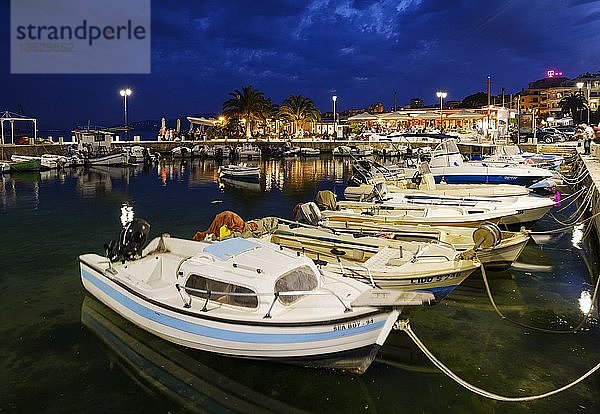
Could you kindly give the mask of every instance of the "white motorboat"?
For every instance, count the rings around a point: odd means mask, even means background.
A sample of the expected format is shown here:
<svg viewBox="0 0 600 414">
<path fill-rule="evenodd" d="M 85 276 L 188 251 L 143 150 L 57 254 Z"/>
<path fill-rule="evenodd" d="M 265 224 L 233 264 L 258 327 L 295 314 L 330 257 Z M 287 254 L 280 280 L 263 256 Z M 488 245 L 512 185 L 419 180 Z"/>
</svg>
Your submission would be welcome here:
<svg viewBox="0 0 600 414">
<path fill-rule="evenodd" d="M 300 155 L 304 157 L 318 157 L 320 154 L 320 149 L 316 148 L 306 147 L 301 147 L 300 150 Z"/>
<path fill-rule="evenodd" d="M 129 157 L 127 153 L 123 152 L 116 152 L 103 155 L 99 154 L 93 157 L 86 157 L 86 164 L 93 166 L 124 166 L 129 165 Z"/>
<path fill-rule="evenodd" d="M 11 161 L 19 162 L 23 161 L 36 160 L 40 160 L 40 168 L 44 170 L 56 169 L 70 166 L 69 158 L 62 156 L 50 154 L 45 154 L 41 156 L 11 155 Z"/>
<path fill-rule="evenodd" d="M 249 159 L 258 159 L 261 157 L 261 153 L 260 148 L 253 144 L 249 143 L 243 143 L 242 145 L 237 147 L 236 150 L 237 156 L 244 159 L 248 158 Z"/>
<path fill-rule="evenodd" d="M 286 157 L 295 157 L 300 155 L 300 147 L 292 147 L 283 151 L 283 156 Z"/>
<path fill-rule="evenodd" d="M 556 170 L 564 161 L 564 157 L 557 155 L 535 153 L 523 151 L 516 145 L 500 145 L 495 147 L 493 155 L 483 157 L 484 162 L 489 163 L 505 163 L 520 165 L 527 165 L 537 167 L 546 168 L 552 170 Z"/>
<path fill-rule="evenodd" d="M 171 342 L 193 348 L 235 357 L 262 359 L 310 366 L 336 368 L 361 373 L 368 368 L 393 327 L 404 305 L 419 305 L 432 299 L 432 294 L 375 289 L 357 280 L 320 272 L 310 258 L 262 240 L 235 238 L 213 243 L 198 242 L 161 236 L 142 249 L 150 227 L 145 221 L 136 219 L 124 228 L 118 243 L 109 245 L 106 257 L 95 254 L 84 254 L 79 257 L 82 283 L 87 291 L 125 318 L 151 333 Z"/>
<path fill-rule="evenodd" d="M 389 194 L 377 203 L 380 208 L 397 209 L 407 209 L 414 205 L 429 206 L 433 208 L 451 206 L 468 208 L 472 210 L 491 211 L 499 211 L 506 210 L 511 213 L 501 219 L 500 223 L 508 225 L 523 225 L 535 222 L 540 219 L 555 205 L 555 201 L 551 198 L 533 194 L 515 196 L 493 197 L 464 197 L 440 194 L 416 193 L 418 194 L 397 192 Z M 343 202 L 339 202 L 340 208 L 356 206 L 355 202 Z"/>
<path fill-rule="evenodd" d="M 0 162 L 0 174 L 5 173 L 9 173 L 11 169 L 11 167 L 10 163 L 6 162 Z"/>
<path fill-rule="evenodd" d="M 454 289 L 479 266 L 479 262 L 475 259 L 473 254 L 458 252 L 450 245 L 420 241 L 399 240 L 368 236 L 357 238 L 350 234 L 336 233 L 320 228 L 297 226 L 293 227 L 280 223 L 275 231 L 264 237 L 272 242 L 292 249 L 307 254 L 319 263 L 327 263 L 322 270 L 367 281 L 381 288 L 399 290 L 429 292 L 435 296 L 436 301 L 440 301 Z"/>
<path fill-rule="evenodd" d="M 150 148 L 146 148 L 139 145 L 137 145 L 130 147 L 126 148 L 126 152 L 128 153 L 130 163 L 138 164 L 145 163 L 152 163 L 159 159 L 157 155 L 151 152 Z"/>
<path fill-rule="evenodd" d="M 191 149 L 185 146 L 179 146 L 172 149 L 171 152 L 173 158 L 188 158 L 192 157 L 193 154 Z"/>
<path fill-rule="evenodd" d="M 469 184 L 488 183 L 495 184 L 500 183 L 521 185 L 527 187 L 531 187 L 542 181 L 549 180 L 553 177 L 552 172 L 546 169 L 526 166 L 518 166 L 507 164 L 500 166 L 493 163 L 487 164 L 483 162 L 465 162 L 454 140 L 448 139 L 440 143 L 433 151 L 429 165 L 436 182 L 444 182 L 450 184 Z M 410 179 L 419 172 L 414 169 L 406 169 L 406 178 Z"/>
<path fill-rule="evenodd" d="M 254 180 L 259 178 L 260 170 L 258 166 L 248 166 L 244 164 L 234 164 L 230 165 L 224 165 L 219 167 L 219 177 L 225 177 L 232 178 L 237 180 L 250 179 Z"/>
<path fill-rule="evenodd" d="M 342 145 L 338 146 L 336 146 L 332 151 L 332 155 L 335 156 L 346 157 L 351 156 L 352 148 L 348 146 Z"/>
</svg>

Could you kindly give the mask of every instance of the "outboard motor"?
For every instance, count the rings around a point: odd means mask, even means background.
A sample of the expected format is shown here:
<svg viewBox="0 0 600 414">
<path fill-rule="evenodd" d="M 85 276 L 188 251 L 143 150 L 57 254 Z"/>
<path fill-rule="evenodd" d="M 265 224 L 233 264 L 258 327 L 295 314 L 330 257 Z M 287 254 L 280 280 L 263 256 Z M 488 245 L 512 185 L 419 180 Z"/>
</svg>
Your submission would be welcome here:
<svg viewBox="0 0 600 414">
<path fill-rule="evenodd" d="M 143 219 L 135 218 L 124 226 L 120 234 L 118 241 L 111 241 L 104 245 L 107 257 L 112 261 L 122 260 L 123 262 L 134 259 L 141 256 L 142 250 L 147 241 L 150 228 L 150 224 Z"/>
</svg>

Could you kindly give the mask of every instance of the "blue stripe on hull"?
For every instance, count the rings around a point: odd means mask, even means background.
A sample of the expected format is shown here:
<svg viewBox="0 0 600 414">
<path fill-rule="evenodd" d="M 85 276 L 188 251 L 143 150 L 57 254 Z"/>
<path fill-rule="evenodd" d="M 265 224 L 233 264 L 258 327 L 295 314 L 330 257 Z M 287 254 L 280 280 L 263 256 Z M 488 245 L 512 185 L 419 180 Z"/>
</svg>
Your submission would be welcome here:
<svg viewBox="0 0 600 414">
<path fill-rule="evenodd" d="M 492 175 L 436 175 L 435 178 L 436 183 L 440 183 L 442 180 L 449 184 L 513 184 L 528 187 L 538 181 L 546 177 L 526 176 L 514 176 Z"/>
<path fill-rule="evenodd" d="M 81 268 L 81 277 L 91 283 L 114 301 L 147 320 L 158 323 L 171 329 L 213 339 L 247 343 L 261 343 L 265 344 L 286 343 L 303 343 L 315 341 L 328 341 L 381 329 L 385 325 L 385 320 L 354 328 L 327 332 L 274 334 L 241 332 L 211 327 L 186 321 L 149 308 L 133 300 L 86 270 Z"/>
</svg>

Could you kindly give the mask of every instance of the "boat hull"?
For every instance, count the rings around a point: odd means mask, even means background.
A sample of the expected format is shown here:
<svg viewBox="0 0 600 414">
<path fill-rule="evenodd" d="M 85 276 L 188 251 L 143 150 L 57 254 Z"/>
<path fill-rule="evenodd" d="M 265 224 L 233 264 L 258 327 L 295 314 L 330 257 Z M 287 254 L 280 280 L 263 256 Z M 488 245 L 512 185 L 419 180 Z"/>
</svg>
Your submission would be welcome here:
<svg viewBox="0 0 600 414">
<path fill-rule="evenodd" d="M 86 164 L 90 165 L 99 166 L 120 166 L 128 164 L 128 155 L 125 153 L 117 153 L 113 154 L 109 154 L 104 156 L 95 157 L 86 159 Z"/>
<path fill-rule="evenodd" d="M 279 322 L 266 318 L 241 321 L 236 318 L 224 319 L 207 312 L 195 312 L 180 306 L 169 305 L 143 296 L 122 283 L 109 277 L 102 271 L 83 262 L 80 257 L 81 278 L 83 285 L 87 291 L 126 319 L 143 329 L 170 342 L 192 348 L 240 358 L 262 359 L 308 366 L 341 369 L 357 373 L 363 373 L 375 358 L 378 349 L 383 344 L 399 315 L 399 310 L 376 310 L 372 308 L 353 308 L 352 312 L 343 313 L 337 318 L 308 322 Z"/>
</svg>

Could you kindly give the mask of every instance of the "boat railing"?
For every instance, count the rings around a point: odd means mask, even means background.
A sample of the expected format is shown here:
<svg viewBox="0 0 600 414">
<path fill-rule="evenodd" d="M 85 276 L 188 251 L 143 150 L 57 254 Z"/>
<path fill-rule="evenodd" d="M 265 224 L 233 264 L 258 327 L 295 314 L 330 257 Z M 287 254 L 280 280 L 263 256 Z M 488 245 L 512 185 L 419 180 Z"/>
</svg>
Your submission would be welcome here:
<svg viewBox="0 0 600 414">
<path fill-rule="evenodd" d="M 181 293 L 183 291 L 187 293 L 190 292 L 206 295 L 205 301 L 201 312 L 207 312 L 208 310 L 207 305 L 212 296 L 217 296 L 221 297 L 225 296 L 230 297 L 274 297 L 267 312 L 263 318 L 267 319 L 271 318 L 271 312 L 273 307 L 278 299 L 283 296 L 295 297 L 306 296 L 333 296 L 341 303 L 344 308 L 344 311 L 347 312 L 351 310 L 341 297 L 334 292 L 326 288 L 322 288 L 319 290 L 303 290 L 279 292 L 260 293 L 252 292 L 232 292 L 218 291 L 203 289 L 192 288 L 176 284 L 176 287 L 182 297 L 184 303 L 184 307 L 188 308 L 191 307 L 191 298 L 185 299 Z"/>
</svg>

